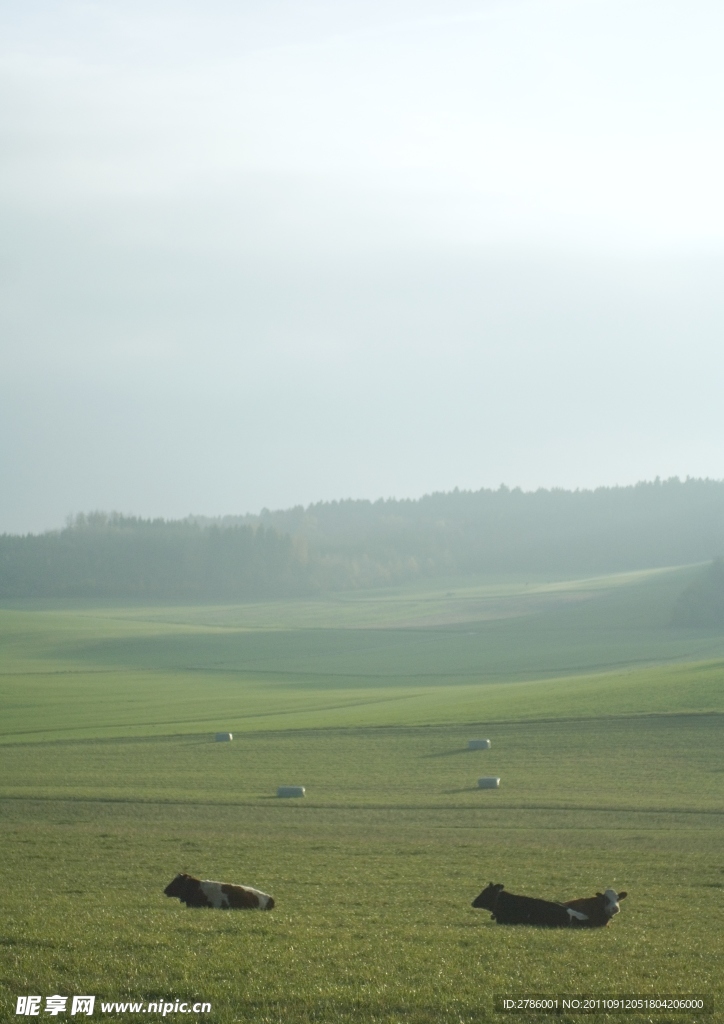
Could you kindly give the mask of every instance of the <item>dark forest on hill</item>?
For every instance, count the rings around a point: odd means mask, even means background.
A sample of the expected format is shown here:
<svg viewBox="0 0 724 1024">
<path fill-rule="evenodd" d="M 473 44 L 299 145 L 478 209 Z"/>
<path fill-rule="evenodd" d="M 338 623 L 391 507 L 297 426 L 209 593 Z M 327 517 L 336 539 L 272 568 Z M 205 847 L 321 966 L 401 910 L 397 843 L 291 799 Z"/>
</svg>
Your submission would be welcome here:
<svg viewBox="0 0 724 1024">
<path fill-rule="evenodd" d="M 593 574 L 708 561 L 724 554 L 724 481 L 671 479 L 589 491 L 500 489 L 432 494 L 416 500 L 346 500 L 248 516 L 217 518 L 192 517 L 180 521 L 145 520 L 112 512 L 76 516 L 64 529 L 37 535 L 0 537 L 0 597 L 83 597 L 229 601 L 304 595 L 344 589 L 378 587 L 418 580 L 486 574 Z"/>
</svg>

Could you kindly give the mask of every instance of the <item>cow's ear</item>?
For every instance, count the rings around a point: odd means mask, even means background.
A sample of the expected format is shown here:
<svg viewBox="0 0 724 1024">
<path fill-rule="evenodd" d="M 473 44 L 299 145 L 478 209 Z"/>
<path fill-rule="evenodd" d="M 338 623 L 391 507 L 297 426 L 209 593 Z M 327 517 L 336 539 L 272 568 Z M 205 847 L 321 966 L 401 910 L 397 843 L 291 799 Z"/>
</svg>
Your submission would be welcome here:
<svg viewBox="0 0 724 1024">
<path fill-rule="evenodd" d="M 597 892 L 596 895 L 596 897 L 603 897 L 604 894 L 600 892 Z"/>
<path fill-rule="evenodd" d="M 504 888 L 504 884 L 498 884 L 495 888 L 499 890 L 497 891 L 502 891 L 505 887 Z"/>
<path fill-rule="evenodd" d="M 621 891 L 623 892 L 618 893 L 618 898 L 617 896 L 618 901 L 619 901 L 627 897 L 627 892 L 625 891 Z"/>
</svg>

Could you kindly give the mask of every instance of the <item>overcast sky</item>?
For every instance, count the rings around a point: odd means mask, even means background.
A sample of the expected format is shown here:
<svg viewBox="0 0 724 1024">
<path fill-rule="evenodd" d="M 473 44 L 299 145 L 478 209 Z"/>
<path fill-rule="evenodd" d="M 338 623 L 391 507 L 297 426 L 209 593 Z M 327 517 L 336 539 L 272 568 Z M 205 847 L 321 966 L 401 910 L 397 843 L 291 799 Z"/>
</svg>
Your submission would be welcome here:
<svg viewBox="0 0 724 1024">
<path fill-rule="evenodd" d="M 724 7 L 719 0 L 81 0 L 5 0 L 0 6 L 0 333 L 0 531 L 23 532 L 59 527 L 70 513 L 103 509 L 148 516 L 239 513 L 345 497 L 412 497 L 433 491 L 498 485 L 586 487 L 676 475 L 724 478 Z"/>
</svg>

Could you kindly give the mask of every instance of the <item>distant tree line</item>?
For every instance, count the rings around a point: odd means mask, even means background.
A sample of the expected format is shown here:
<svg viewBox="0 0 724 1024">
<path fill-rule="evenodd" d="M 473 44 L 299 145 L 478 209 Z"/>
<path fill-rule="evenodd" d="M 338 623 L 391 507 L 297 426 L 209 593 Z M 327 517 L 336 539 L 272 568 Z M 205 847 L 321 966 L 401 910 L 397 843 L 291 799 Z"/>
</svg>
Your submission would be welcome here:
<svg viewBox="0 0 724 1024">
<path fill-rule="evenodd" d="M 417 500 L 338 501 L 249 516 L 214 518 L 193 517 L 182 521 L 146 520 L 104 512 L 77 516 L 62 530 L 37 535 L 0 537 L 0 597 L 87 597 L 226 601 L 282 597 L 346 589 L 380 587 L 416 580 L 480 574 L 598 573 L 709 561 L 724 553 L 724 481 L 674 479 L 586 491 L 500 489 L 432 494 Z"/>
<path fill-rule="evenodd" d="M 116 514 L 96 513 L 76 516 L 65 529 L 36 536 L 0 536 L 0 597 L 126 598 L 143 599 L 242 600 L 299 594 L 307 591 L 304 561 L 298 557 L 292 537 L 263 526 L 202 526 L 186 521 L 145 520 Z"/>
</svg>

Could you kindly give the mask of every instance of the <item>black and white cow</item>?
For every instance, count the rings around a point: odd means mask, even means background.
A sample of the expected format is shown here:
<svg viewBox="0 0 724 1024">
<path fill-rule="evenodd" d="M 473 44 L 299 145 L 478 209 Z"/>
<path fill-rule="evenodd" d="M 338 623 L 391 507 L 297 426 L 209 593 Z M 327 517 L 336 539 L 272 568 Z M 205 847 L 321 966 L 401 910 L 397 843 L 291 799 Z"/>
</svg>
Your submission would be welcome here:
<svg viewBox="0 0 724 1024">
<path fill-rule="evenodd" d="M 164 890 L 164 894 L 169 897 L 176 897 L 183 903 L 190 907 L 208 907 L 220 909 L 259 909 L 270 910 L 274 908 L 275 902 L 271 896 L 250 887 L 199 879 L 189 875 L 179 873 Z"/>
<path fill-rule="evenodd" d="M 512 894 L 504 891 L 504 885 L 490 882 L 472 903 L 473 908 L 482 908 L 490 910 L 492 918 L 499 924 L 524 924 L 551 927 L 570 927 L 574 924 L 584 924 L 587 920 L 586 914 L 574 908 L 568 907 L 562 904 L 531 897 Z"/>
<path fill-rule="evenodd" d="M 623 891 L 619 893 L 612 889 L 606 889 L 604 893 L 597 893 L 595 897 L 577 899 L 564 902 L 566 907 L 577 911 L 585 915 L 587 920 L 573 922 L 576 926 L 587 927 L 605 927 L 614 916 L 620 912 L 619 902 L 627 897 L 627 892 Z"/>
</svg>

